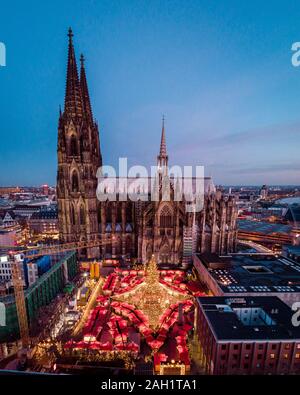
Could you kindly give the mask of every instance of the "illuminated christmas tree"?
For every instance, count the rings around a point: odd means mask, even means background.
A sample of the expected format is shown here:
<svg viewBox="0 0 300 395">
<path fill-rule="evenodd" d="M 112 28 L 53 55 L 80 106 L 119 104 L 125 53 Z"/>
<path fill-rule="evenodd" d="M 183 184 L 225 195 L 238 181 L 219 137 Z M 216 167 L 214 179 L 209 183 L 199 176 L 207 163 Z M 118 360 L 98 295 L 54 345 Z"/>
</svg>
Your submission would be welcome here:
<svg viewBox="0 0 300 395">
<path fill-rule="evenodd" d="M 145 313 L 149 320 L 149 326 L 155 330 L 159 325 L 159 318 L 170 305 L 176 303 L 177 301 L 186 299 L 187 295 L 177 293 L 173 290 L 169 290 L 167 287 L 160 283 L 160 275 L 154 255 L 153 254 L 145 269 L 145 281 L 135 290 L 134 290 L 129 294 L 117 296 L 115 299 L 127 302 L 134 305 Z"/>
</svg>

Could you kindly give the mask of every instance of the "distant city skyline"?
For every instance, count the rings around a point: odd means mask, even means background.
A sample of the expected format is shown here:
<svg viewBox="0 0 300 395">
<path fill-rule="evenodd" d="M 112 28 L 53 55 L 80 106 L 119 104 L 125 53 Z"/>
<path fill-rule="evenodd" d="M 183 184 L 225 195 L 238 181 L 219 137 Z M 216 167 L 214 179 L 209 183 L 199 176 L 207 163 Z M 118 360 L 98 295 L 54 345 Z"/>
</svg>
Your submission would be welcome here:
<svg viewBox="0 0 300 395">
<path fill-rule="evenodd" d="M 67 29 L 72 26 L 78 64 L 81 51 L 85 54 L 87 75 L 94 114 L 100 126 L 100 140 L 104 164 L 117 166 L 118 157 L 128 157 L 129 164 L 155 165 L 159 148 L 162 114 L 165 114 L 167 147 L 171 165 L 205 165 L 206 176 L 212 176 L 215 184 L 228 185 L 300 185 L 300 161 L 299 157 L 300 135 L 300 68 L 291 66 L 292 44 L 300 40 L 299 22 L 300 4 L 294 0 L 287 3 L 277 1 L 271 6 L 255 1 L 250 4 L 242 4 L 235 1 L 224 1 L 213 4 L 207 1 L 85 1 L 56 1 L 46 4 L 31 0 L 18 5 L 17 11 L 12 4 L 3 4 L 0 18 L 0 41 L 6 46 L 6 67 L 0 67 L 0 111 L 1 115 L 0 186 L 18 185 L 37 186 L 45 183 L 56 185 L 56 150 L 58 113 L 59 105 L 63 106 L 66 69 Z M 44 18 L 47 14 L 47 27 Z"/>
</svg>

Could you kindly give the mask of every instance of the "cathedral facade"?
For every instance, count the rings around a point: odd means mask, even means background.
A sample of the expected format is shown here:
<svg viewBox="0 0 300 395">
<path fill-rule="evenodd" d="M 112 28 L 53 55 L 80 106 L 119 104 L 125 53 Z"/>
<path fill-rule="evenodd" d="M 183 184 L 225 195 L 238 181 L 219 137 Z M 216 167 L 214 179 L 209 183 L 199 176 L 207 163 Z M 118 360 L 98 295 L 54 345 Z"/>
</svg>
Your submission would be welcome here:
<svg viewBox="0 0 300 395">
<path fill-rule="evenodd" d="M 194 252 L 213 252 L 224 255 L 235 250 L 237 233 L 236 226 L 237 210 L 235 201 L 231 196 L 226 197 L 216 190 L 210 177 L 205 177 L 203 184 L 204 195 L 202 202 L 202 209 L 198 211 L 188 210 L 185 199 L 175 199 L 177 184 L 168 173 L 168 157 L 167 153 L 164 120 L 162 127 L 160 147 L 157 159 L 157 173 L 154 180 L 150 179 L 145 181 L 150 185 L 149 190 L 154 188 L 157 198 L 144 200 L 138 197 L 134 200 L 124 199 L 118 181 L 114 191 L 116 199 L 99 201 L 96 194 L 98 182 L 97 171 L 103 166 L 100 146 L 98 126 L 93 116 L 89 95 L 83 56 L 81 56 L 80 76 L 78 73 L 71 28 L 68 35 L 69 40 L 66 89 L 64 109 L 59 115 L 57 153 L 58 157 L 57 190 L 60 242 L 91 242 L 99 240 L 104 242 L 101 246 L 81 250 L 81 255 L 88 258 L 105 258 L 125 256 L 135 258 L 140 262 L 147 262 L 153 254 L 159 263 L 180 263 Z M 136 179 L 128 179 L 129 188 L 136 183 Z M 169 190 L 168 199 L 164 197 L 165 190 Z"/>
</svg>

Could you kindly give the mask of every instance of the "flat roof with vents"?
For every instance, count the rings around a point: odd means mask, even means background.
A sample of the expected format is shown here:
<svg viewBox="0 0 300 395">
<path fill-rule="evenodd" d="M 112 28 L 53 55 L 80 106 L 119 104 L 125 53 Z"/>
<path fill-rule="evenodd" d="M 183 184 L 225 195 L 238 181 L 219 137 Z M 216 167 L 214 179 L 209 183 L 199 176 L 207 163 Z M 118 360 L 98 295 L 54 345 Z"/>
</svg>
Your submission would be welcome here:
<svg viewBox="0 0 300 395">
<path fill-rule="evenodd" d="M 218 257 L 218 266 L 211 264 L 217 262 L 214 257 L 207 254 L 197 254 L 195 258 L 199 260 L 202 265 L 222 290 L 224 294 L 231 293 L 286 293 L 284 292 L 296 293 L 300 293 L 300 264 L 290 259 L 283 257 L 277 257 L 273 255 L 265 255 L 245 254 L 222 257 Z"/>
<path fill-rule="evenodd" d="M 250 340 L 262 340 L 300 340 L 300 326 L 296 327 L 292 325 L 292 316 L 295 312 L 276 296 L 257 296 L 253 297 L 231 297 L 198 297 L 197 302 L 200 309 L 203 313 L 217 340 Z"/>
</svg>

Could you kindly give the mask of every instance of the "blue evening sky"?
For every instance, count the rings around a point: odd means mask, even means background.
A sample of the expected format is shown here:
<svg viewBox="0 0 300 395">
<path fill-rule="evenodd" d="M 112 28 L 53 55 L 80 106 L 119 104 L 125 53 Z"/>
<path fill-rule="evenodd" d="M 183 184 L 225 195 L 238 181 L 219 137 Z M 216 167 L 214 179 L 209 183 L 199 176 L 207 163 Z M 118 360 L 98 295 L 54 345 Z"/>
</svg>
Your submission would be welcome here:
<svg viewBox="0 0 300 395">
<path fill-rule="evenodd" d="M 296 68 L 291 65 L 292 43 L 300 40 L 300 1 L 254 1 L 124 0 L 67 0 L 29 1 L 2 1 L 0 12 L 0 41 L 7 46 L 7 67 L 0 67 L 0 130 L 1 134 L 0 155 L 0 185 L 39 185 L 43 183 L 55 184 L 58 108 L 64 101 L 67 48 L 67 28 L 72 25 L 77 61 L 81 52 L 85 54 L 87 75 L 94 114 L 100 125 L 101 148 L 105 164 L 116 165 L 119 157 L 127 156 L 130 164 L 154 165 L 159 148 L 162 113 L 166 118 L 167 147 L 171 165 L 205 165 L 206 174 L 212 176 L 217 184 L 300 184 L 300 67 Z"/>
</svg>

